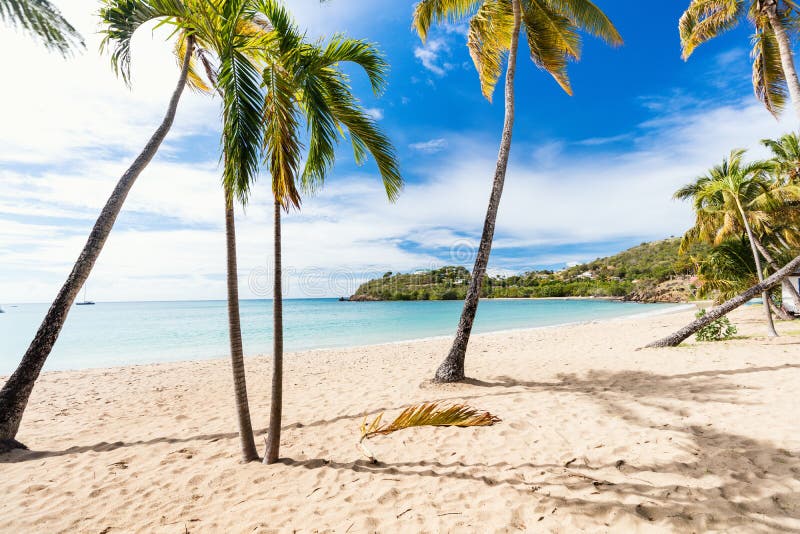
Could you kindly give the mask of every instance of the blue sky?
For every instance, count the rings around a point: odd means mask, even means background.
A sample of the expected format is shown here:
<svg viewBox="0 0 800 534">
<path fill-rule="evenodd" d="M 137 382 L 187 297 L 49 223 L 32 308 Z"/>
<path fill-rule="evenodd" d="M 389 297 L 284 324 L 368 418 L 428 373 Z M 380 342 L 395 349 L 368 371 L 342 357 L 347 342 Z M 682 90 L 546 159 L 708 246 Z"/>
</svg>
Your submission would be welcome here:
<svg viewBox="0 0 800 534">
<path fill-rule="evenodd" d="M 758 149 L 758 140 L 790 130 L 792 123 L 775 121 L 754 99 L 750 82 L 749 27 L 742 27 L 699 49 L 688 63 L 681 60 L 676 26 L 684 1 L 648 4 L 647 21 L 625 1 L 598 1 L 619 28 L 626 45 L 615 49 L 586 37 L 582 61 L 569 68 L 576 96 L 569 97 L 522 52 L 517 77 L 517 116 L 512 153 L 490 269 L 498 274 L 565 265 L 613 253 L 638 243 L 682 233 L 692 221 L 688 207 L 671 200 L 671 192 L 737 147 Z M 363 75 L 353 71 L 354 89 L 395 143 L 408 186 L 394 206 L 385 201 L 373 165 L 357 166 L 343 143 L 336 169 L 322 192 L 284 219 L 288 297 L 350 294 L 361 280 L 388 270 L 407 271 L 453 263 L 470 265 L 481 228 L 503 119 L 502 91 L 491 104 L 482 98 L 461 25 L 436 28 L 424 45 L 410 29 L 413 2 L 296 0 L 291 4 L 300 25 L 313 37 L 339 32 L 377 42 L 392 65 L 388 89 L 380 98 L 373 97 Z M 133 89 L 125 89 L 97 50 L 96 19 L 84 0 L 55 2 L 88 38 L 88 51 L 68 62 L 45 52 L 22 36 L 4 30 L 0 37 L 10 68 L 30 73 L 4 92 L 0 110 L 6 119 L 0 149 L 0 303 L 51 301 L 78 253 L 99 210 L 118 177 L 157 125 L 178 72 L 163 33 L 144 31 L 134 40 Z M 138 181 L 88 284 L 94 300 L 208 299 L 225 297 L 222 203 L 217 162 L 219 101 L 188 93 L 181 102 L 176 123 L 160 154 Z M 271 256 L 271 208 L 266 176 L 257 186 L 251 204 L 238 213 L 240 282 L 243 298 L 268 297 Z"/>
</svg>

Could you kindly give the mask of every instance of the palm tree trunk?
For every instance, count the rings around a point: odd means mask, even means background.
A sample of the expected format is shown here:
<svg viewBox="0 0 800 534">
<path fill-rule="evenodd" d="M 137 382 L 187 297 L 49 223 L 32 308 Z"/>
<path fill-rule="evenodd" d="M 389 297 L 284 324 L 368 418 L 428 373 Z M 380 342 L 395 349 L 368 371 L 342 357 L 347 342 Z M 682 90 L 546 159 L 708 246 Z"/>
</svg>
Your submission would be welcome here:
<svg viewBox="0 0 800 534">
<path fill-rule="evenodd" d="M 699 330 L 750 300 L 760 293 L 767 292 L 800 267 L 800 257 L 799 255 L 781 269 L 762 282 L 750 288 L 741 294 L 708 311 L 706 315 L 696 320 L 672 334 L 666 337 L 647 345 L 648 348 L 659 347 L 672 347 L 677 346 Z"/>
<path fill-rule="evenodd" d="M 779 267 L 765 246 L 756 238 L 754 242 L 760 253 L 765 259 L 773 271 L 779 270 Z M 791 283 L 789 280 L 785 279 L 782 282 L 782 286 L 795 302 L 800 306 L 800 295 L 795 287 Z M 776 314 L 783 320 L 792 320 L 795 318 L 786 310 L 786 305 L 784 302 L 782 307 L 777 309 L 780 311 Z"/>
<path fill-rule="evenodd" d="M 434 380 L 438 382 L 455 382 L 465 380 L 465 356 L 479 301 L 481 289 L 491 250 L 499 204 L 503 190 L 511 146 L 514 120 L 514 83 L 521 22 L 521 11 L 520 0 L 512 0 L 514 16 L 514 26 L 509 53 L 505 85 L 505 119 L 493 184 L 480 243 L 454 342 L 447 357 L 437 369 Z"/>
<path fill-rule="evenodd" d="M 273 317 L 273 369 L 270 414 L 270 419 L 266 446 L 267 448 L 263 463 L 270 464 L 277 462 L 279 454 L 281 427 L 282 403 L 283 348 L 282 308 L 281 223 L 281 205 L 276 199 L 274 207 L 274 266 Z"/>
<path fill-rule="evenodd" d="M 259 458 L 255 443 L 248 403 L 239 304 L 237 256 L 233 196 L 227 187 L 225 193 L 226 252 L 227 258 L 227 296 L 231 360 L 236 408 L 242 457 L 245 462 L 255 461 Z"/>
<path fill-rule="evenodd" d="M 763 283 L 763 272 L 759 254 L 755 244 L 755 238 L 744 210 L 738 198 L 735 199 L 746 230 L 751 249 L 755 262 L 759 283 Z M 766 289 L 762 294 L 763 305 L 765 312 L 768 334 L 769 337 L 778 337 L 778 333 L 775 329 L 771 309 L 769 305 L 770 296 Z"/>
<path fill-rule="evenodd" d="M 800 119 L 800 82 L 795 67 L 791 41 L 789 36 L 778 12 L 776 0 L 765 0 L 763 9 L 767 16 L 774 31 L 779 48 L 781 62 L 788 88 L 791 100 L 795 109 L 796 114 Z"/>
<path fill-rule="evenodd" d="M 87 279 L 108 237 L 129 192 L 138 177 L 153 158 L 173 124 L 178 103 L 185 87 L 191 57 L 194 46 L 194 39 L 190 37 L 187 44 L 187 51 L 176 88 L 173 92 L 163 120 L 134 162 L 121 177 L 98 218 L 82 251 L 66 281 L 48 311 L 35 336 L 17 368 L 0 391 L 0 451 L 25 446 L 14 440 L 34 385 L 55 343 L 77 295 Z"/>
</svg>

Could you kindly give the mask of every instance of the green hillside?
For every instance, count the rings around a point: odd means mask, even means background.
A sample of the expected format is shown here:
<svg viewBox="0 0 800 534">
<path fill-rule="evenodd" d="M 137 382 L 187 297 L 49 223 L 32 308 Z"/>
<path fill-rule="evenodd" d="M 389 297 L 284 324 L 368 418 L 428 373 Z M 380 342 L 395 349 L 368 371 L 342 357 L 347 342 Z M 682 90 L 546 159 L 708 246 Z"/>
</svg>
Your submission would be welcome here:
<svg viewBox="0 0 800 534">
<path fill-rule="evenodd" d="M 557 272 L 547 271 L 532 271 L 510 277 L 486 277 L 481 296 L 492 298 L 569 297 L 614 297 L 634 300 L 672 302 L 693 299 L 695 291 L 691 278 L 694 272 L 694 258 L 706 256 L 707 248 L 702 246 L 694 247 L 687 255 L 678 254 L 679 238 L 642 244 L 610 257 L 602 258 Z M 408 274 L 387 273 L 360 286 L 350 300 L 458 300 L 464 298 L 470 279 L 470 272 L 463 267 L 448 266 L 439 269 Z"/>
</svg>

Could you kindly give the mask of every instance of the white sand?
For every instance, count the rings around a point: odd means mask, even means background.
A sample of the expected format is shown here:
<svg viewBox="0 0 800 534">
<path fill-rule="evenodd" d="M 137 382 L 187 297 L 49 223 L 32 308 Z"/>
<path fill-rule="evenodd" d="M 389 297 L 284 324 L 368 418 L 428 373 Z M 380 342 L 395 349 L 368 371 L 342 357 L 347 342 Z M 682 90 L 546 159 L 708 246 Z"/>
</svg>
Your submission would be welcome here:
<svg viewBox="0 0 800 534">
<path fill-rule="evenodd" d="M 777 340 L 763 339 L 758 309 L 749 308 L 732 315 L 746 339 L 714 344 L 691 344 L 677 349 L 634 350 L 692 319 L 691 312 L 548 329 L 474 336 L 467 359 L 469 375 L 482 382 L 448 387 L 420 386 L 432 373 L 449 344 L 444 339 L 371 347 L 292 354 L 287 357 L 282 464 L 240 464 L 229 369 L 225 360 L 45 374 L 36 387 L 19 438 L 33 449 L 0 457 L 0 530 L 7 532 L 219 532 L 322 531 L 341 532 L 644 531 L 767 531 L 800 529 L 800 399 L 800 323 L 778 325 L 785 335 Z M 369 441 L 381 464 L 370 466 L 354 447 L 362 415 L 386 410 L 390 418 L 408 403 L 439 399 L 461 400 L 500 416 L 504 421 L 493 428 L 418 428 Z M 260 445 L 268 412 L 269 358 L 247 360 L 251 407 Z"/>
</svg>

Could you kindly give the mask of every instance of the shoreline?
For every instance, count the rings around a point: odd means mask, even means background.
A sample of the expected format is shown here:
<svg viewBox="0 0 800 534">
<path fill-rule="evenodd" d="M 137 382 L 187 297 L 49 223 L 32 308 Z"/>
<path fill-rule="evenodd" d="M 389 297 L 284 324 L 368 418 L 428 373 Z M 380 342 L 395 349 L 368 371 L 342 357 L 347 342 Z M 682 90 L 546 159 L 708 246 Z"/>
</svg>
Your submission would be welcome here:
<svg viewBox="0 0 800 534">
<path fill-rule="evenodd" d="M 628 315 L 579 321 L 573 321 L 551 325 L 516 328 L 506 328 L 482 332 L 473 332 L 471 338 L 488 335 L 532 332 L 581 325 L 606 323 L 644 318 L 676 313 L 694 308 L 695 303 L 673 304 L 671 308 L 659 310 L 645 311 Z M 392 341 L 316 348 L 285 352 L 285 357 L 301 354 L 312 354 L 346 350 L 366 349 L 431 341 L 448 340 L 452 339 L 452 333 L 443 335 L 429 336 Z M 143 363 L 135 363 L 122 365 L 68 369 L 44 370 L 41 374 L 60 373 L 72 373 L 85 371 L 106 370 L 118 370 L 132 368 L 199 362 L 228 361 L 230 356 L 181 360 Z M 271 353 L 257 352 L 245 354 L 245 358 L 250 359 L 271 357 Z M 549 297 L 541 299 L 518 299 L 521 300 L 576 300 L 571 297 Z M 6 381 L 11 374 L 0 374 L 0 381 Z M 635 303 L 639 304 L 653 304 L 651 303 Z M 585 300 L 597 300 L 591 298 Z"/>
<path fill-rule="evenodd" d="M 695 315 L 688 308 L 646 317 L 623 317 L 583 324 L 474 335 L 467 356 L 468 383 L 437 385 L 428 381 L 450 344 L 444 339 L 294 354 L 285 360 L 282 460 L 271 466 L 241 462 L 229 363 L 222 359 L 44 373 L 36 384 L 18 438 L 32 449 L 0 456 L 3 471 L 0 531 L 95 532 L 173 532 L 374 531 L 478 532 L 511 530 L 615 532 L 755 531 L 800 530 L 800 517 L 793 511 L 800 502 L 800 439 L 796 431 L 796 385 L 800 380 L 800 333 L 794 323 L 777 323 L 782 338 L 767 339 L 759 307 L 747 307 L 730 314 L 742 337 L 727 342 L 701 343 L 691 340 L 679 349 L 636 349 L 682 326 Z M 371 465 L 356 449 L 361 421 L 384 412 L 388 421 L 410 404 L 432 400 L 466 403 L 503 419 L 496 426 L 479 428 L 417 428 L 375 438 L 369 445 L 380 461 Z M 270 407 L 271 357 L 247 359 L 247 380 L 252 420 L 260 453 Z"/>
</svg>

